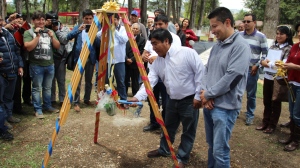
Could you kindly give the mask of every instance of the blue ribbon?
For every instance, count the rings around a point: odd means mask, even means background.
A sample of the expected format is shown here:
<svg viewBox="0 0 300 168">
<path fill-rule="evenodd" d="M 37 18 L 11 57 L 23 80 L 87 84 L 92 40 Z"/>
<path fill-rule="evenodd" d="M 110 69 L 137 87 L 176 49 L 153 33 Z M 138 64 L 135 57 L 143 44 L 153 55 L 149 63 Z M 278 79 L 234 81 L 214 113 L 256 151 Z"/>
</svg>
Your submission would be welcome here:
<svg viewBox="0 0 300 168">
<path fill-rule="evenodd" d="M 42 162 L 42 168 L 45 168 L 44 163 L 44 159 Z"/>
<path fill-rule="evenodd" d="M 59 122 L 60 118 L 58 117 L 56 121 L 56 132 L 58 135 L 60 128 Z"/>
<path fill-rule="evenodd" d="M 50 157 L 52 154 L 52 141 L 50 140 L 48 147 L 48 152 Z"/>
<path fill-rule="evenodd" d="M 70 101 L 70 105 L 73 101 L 73 97 L 72 92 L 71 84 L 69 84 L 68 89 L 68 96 Z"/>
<path fill-rule="evenodd" d="M 81 59 L 79 58 L 77 62 L 78 68 L 81 75 L 83 74 L 84 70 L 84 68 L 83 68 Z"/>
<path fill-rule="evenodd" d="M 94 15 L 94 21 L 99 31 L 101 29 L 101 25 L 96 15 Z"/>
<path fill-rule="evenodd" d="M 91 53 L 93 49 L 93 48 L 90 41 L 90 39 L 87 35 L 86 42 L 88 47 L 90 51 Z"/>
</svg>

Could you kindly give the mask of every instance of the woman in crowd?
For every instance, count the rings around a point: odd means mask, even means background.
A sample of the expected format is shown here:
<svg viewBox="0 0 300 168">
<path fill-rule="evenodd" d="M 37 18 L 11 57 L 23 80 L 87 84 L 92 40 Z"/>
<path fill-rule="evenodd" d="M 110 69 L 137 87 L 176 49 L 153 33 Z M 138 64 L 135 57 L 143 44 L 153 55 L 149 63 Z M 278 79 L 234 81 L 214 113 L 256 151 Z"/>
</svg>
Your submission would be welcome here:
<svg viewBox="0 0 300 168">
<path fill-rule="evenodd" d="M 179 37 L 181 41 L 181 45 L 184 46 L 186 46 L 186 37 L 184 33 L 183 33 L 179 24 L 180 23 L 175 23 L 174 26 L 175 24 L 176 33 Z"/>
<path fill-rule="evenodd" d="M 261 130 L 265 133 L 269 134 L 273 133 L 277 125 L 280 116 L 281 110 L 281 102 L 279 101 L 272 101 L 273 89 L 274 81 L 273 76 L 276 74 L 266 71 L 265 70 L 264 79 L 263 92 L 263 96 L 264 110 L 262 123 L 260 126 L 256 127 L 256 130 Z M 276 38 L 275 43 L 271 46 L 269 51 L 272 50 L 282 50 L 281 56 L 281 60 L 285 61 L 287 58 L 289 54 L 291 48 L 293 44 L 292 37 L 292 33 L 290 28 L 286 26 L 279 26 L 276 31 Z M 275 62 L 276 61 L 271 61 L 267 59 L 264 60 L 260 62 L 263 67 L 271 68 L 272 69 L 276 69 Z M 281 77 L 277 77 L 277 79 L 282 79 Z"/>
<path fill-rule="evenodd" d="M 189 28 L 189 19 L 185 18 L 184 20 L 183 18 L 182 25 L 182 31 L 186 36 L 186 44 L 185 46 L 192 48 L 192 47 L 189 43 L 190 40 L 194 41 L 198 41 L 198 37 L 195 34 L 192 29 Z"/>
<path fill-rule="evenodd" d="M 289 108 L 291 121 L 290 126 L 290 137 L 286 140 L 279 140 L 279 142 L 286 145 L 284 148 L 285 151 L 293 151 L 298 148 L 299 144 L 300 136 L 300 74 L 299 76 L 300 70 L 300 42 L 298 42 L 292 46 L 289 56 L 284 66 L 288 71 L 288 80 L 292 90 L 293 94 L 289 93 Z M 300 41 L 300 23 L 298 23 L 295 28 L 297 32 L 298 37 Z"/>
</svg>

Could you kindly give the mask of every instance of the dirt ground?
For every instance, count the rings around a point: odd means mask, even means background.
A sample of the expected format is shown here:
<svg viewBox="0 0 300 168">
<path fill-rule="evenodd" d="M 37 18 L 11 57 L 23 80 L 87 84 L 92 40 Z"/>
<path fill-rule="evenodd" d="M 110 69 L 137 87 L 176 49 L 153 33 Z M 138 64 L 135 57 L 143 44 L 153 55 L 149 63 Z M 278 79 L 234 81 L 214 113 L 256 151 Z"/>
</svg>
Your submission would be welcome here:
<svg viewBox="0 0 300 168">
<path fill-rule="evenodd" d="M 55 144 L 50 162 L 48 167 L 55 168 L 143 168 L 151 167 L 171 168 L 173 164 L 171 157 L 165 158 L 161 157 L 152 159 L 147 158 L 147 152 L 154 149 L 158 148 L 160 136 L 160 131 L 154 132 L 143 132 L 143 127 L 149 123 L 149 110 L 148 103 L 144 101 L 144 106 L 140 118 L 134 118 L 133 113 L 134 109 L 130 109 L 125 113 L 119 110 L 115 116 L 109 116 L 104 112 L 101 113 L 101 118 L 99 130 L 98 144 L 93 144 L 93 139 L 95 116 L 94 107 L 88 107 L 82 104 L 82 111 L 78 114 L 71 109 L 66 124 L 62 126 Z M 278 126 L 275 133 L 271 135 L 265 134 L 260 131 L 256 131 L 255 127 L 261 123 L 263 107 L 262 100 L 258 97 L 254 125 L 250 126 L 244 126 L 245 116 L 245 102 L 235 125 L 230 142 L 231 148 L 231 167 L 236 168 L 280 168 L 299 167 L 299 158 L 300 154 L 299 150 L 290 153 L 282 151 L 283 145 L 277 143 L 278 138 L 283 138 L 288 136 L 289 130 Z M 0 167 L 20 167 L 24 168 L 31 167 L 40 167 L 50 139 L 55 126 L 55 120 L 58 114 L 45 113 L 46 118 L 42 120 L 35 118 L 33 114 L 33 108 L 24 105 L 27 115 L 18 115 L 22 120 L 20 124 L 15 124 L 12 132 L 15 136 L 15 140 L 11 142 L 0 142 Z M 205 136 L 203 116 L 201 111 L 198 127 L 197 134 L 189 163 L 187 168 L 204 168 L 207 164 L 207 151 L 208 147 L 205 141 Z M 288 113 L 287 103 L 283 103 L 282 114 L 279 123 L 288 121 L 289 114 Z M 176 137 L 174 147 L 176 151 L 180 141 L 180 131 Z"/>
</svg>

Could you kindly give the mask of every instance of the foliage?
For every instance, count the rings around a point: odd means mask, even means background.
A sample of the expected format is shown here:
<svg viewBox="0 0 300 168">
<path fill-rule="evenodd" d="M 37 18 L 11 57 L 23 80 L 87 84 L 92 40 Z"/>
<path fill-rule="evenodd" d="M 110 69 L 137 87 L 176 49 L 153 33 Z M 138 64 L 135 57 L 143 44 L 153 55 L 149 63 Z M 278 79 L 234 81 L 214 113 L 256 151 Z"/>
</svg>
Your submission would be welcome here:
<svg viewBox="0 0 300 168">
<path fill-rule="evenodd" d="M 154 10 L 159 9 L 159 8 L 164 10 L 166 12 L 167 5 L 165 4 L 167 4 L 167 0 L 149 0 L 148 3 L 147 7 L 148 11 L 150 11 L 154 12 Z"/>
<path fill-rule="evenodd" d="M 249 12 L 245 11 L 243 9 L 238 12 L 238 13 L 234 15 L 234 20 L 243 20 L 244 17 L 246 13 L 247 13 Z"/>
<path fill-rule="evenodd" d="M 300 18 L 300 15 L 299 10 L 300 12 L 299 0 L 283 0 L 285 1 L 280 1 L 280 18 L 279 23 L 282 24 L 289 24 L 293 25 L 299 22 Z M 266 0 L 245 0 L 245 7 L 250 9 L 251 12 L 257 15 L 257 20 L 263 20 L 264 18 L 266 4 Z"/>
</svg>

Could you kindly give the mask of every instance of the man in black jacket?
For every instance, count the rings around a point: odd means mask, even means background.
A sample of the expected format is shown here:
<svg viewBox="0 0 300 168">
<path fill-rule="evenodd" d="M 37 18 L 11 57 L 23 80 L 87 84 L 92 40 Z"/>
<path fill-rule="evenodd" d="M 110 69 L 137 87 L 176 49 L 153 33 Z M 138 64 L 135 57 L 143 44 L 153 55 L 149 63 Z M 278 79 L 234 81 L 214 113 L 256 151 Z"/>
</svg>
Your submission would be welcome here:
<svg viewBox="0 0 300 168">
<path fill-rule="evenodd" d="M 132 94 L 135 95 L 139 89 L 139 75 L 140 77 L 139 69 L 138 69 L 134 55 L 134 54 L 130 45 L 129 40 L 126 44 L 126 56 L 125 60 L 126 64 L 126 73 L 125 80 L 126 88 L 126 92 L 128 92 L 128 88 L 130 85 L 130 80 L 131 78 L 132 90 Z M 134 35 L 140 54 L 142 54 L 144 50 L 145 42 L 146 42 L 144 38 L 140 34 L 140 26 L 138 23 L 134 23 L 131 27 L 131 29 Z"/>
<path fill-rule="evenodd" d="M 13 97 L 16 83 L 17 79 L 17 75 L 23 76 L 23 64 L 21 56 L 17 52 L 19 49 L 16 44 L 13 35 L 9 33 L 6 29 L 2 28 L 3 20 L 0 15 L 0 139 L 7 140 L 13 140 L 13 135 L 7 131 L 8 128 L 4 124 L 5 120 L 12 121 L 16 119 L 12 116 L 13 104 Z"/>
</svg>

